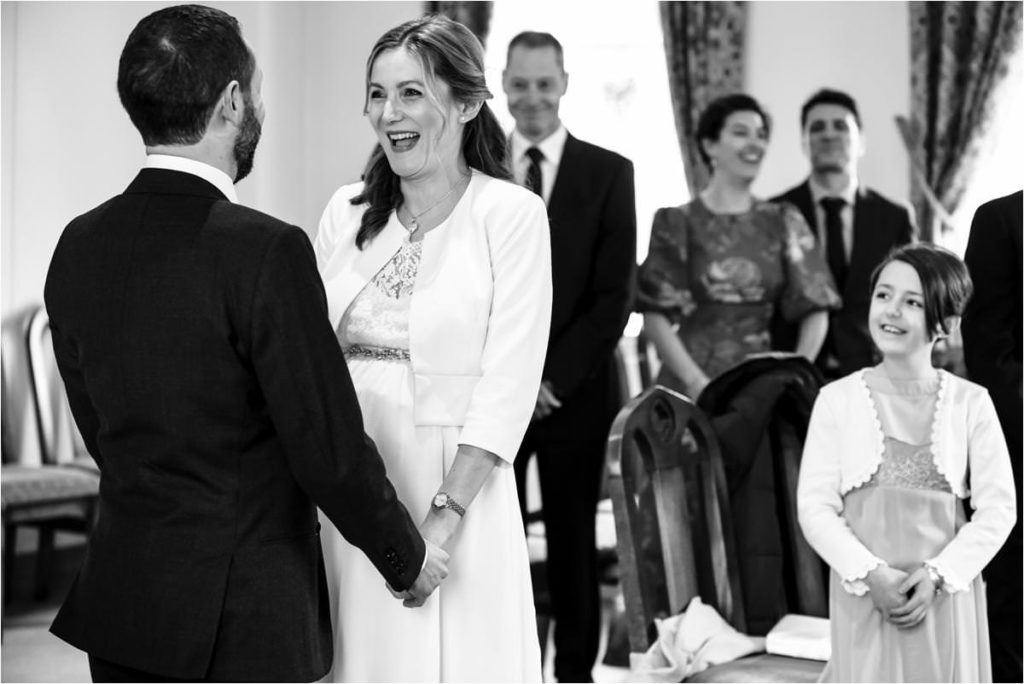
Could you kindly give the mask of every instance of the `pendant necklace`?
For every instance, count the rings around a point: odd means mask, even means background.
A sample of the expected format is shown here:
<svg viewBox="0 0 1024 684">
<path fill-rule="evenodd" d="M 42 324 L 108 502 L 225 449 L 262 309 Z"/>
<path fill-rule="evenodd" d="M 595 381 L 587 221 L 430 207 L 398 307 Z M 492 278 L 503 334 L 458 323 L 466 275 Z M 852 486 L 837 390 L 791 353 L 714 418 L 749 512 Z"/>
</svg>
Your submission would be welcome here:
<svg viewBox="0 0 1024 684">
<path fill-rule="evenodd" d="M 471 174 L 467 174 L 460 177 L 460 179 L 450 187 L 448 191 L 426 209 L 416 214 L 412 214 L 410 210 L 406 209 L 410 214 L 408 231 L 411 238 L 419 229 L 420 225 L 418 219 L 433 210 L 448 198 Z"/>
</svg>

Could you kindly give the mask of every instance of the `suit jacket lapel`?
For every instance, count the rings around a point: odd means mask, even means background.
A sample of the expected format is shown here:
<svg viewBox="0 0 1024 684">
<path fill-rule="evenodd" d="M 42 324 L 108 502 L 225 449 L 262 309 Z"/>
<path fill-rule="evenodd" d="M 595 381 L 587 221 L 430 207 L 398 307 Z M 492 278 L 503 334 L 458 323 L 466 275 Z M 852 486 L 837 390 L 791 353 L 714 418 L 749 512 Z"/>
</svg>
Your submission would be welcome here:
<svg viewBox="0 0 1024 684">
<path fill-rule="evenodd" d="M 556 177 L 548 203 L 548 211 L 549 217 L 560 215 L 567 202 L 571 202 L 572 189 L 575 183 L 580 177 L 580 148 L 577 141 L 571 134 L 567 135 Z"/>
<path fill-rule="evenodd" d="M 879 236 L 877 231 L 871 229 L 876 220 L 874 216 L 875 210 L 873 203 L 869 201 L 865 191 L 859 187 L 856 192 L 853 210 L 853 240 L 849 263 L 849 268 L 851 272 L 865 261 L 865 254 L 872 254 L 876 251 L 871 247 Z"/>
</svg>

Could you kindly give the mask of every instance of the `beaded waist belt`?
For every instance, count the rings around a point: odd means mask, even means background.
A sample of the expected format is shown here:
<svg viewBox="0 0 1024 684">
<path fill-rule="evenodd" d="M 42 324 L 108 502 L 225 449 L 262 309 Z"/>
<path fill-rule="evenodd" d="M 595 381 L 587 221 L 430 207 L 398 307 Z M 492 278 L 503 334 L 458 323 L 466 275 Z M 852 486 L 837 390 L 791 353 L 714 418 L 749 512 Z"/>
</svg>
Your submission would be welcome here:
<svg viewBox="0 0 1024 684">
<path fill-rule="evenodd" d="M 405 349 L 382 347 L 359 345 L 354 345 L 342 350 L 346 359 L 358 358 L 363 359 L 405 361 L 410 361 L 410 356 L 409 351 Z"/>
</svg>

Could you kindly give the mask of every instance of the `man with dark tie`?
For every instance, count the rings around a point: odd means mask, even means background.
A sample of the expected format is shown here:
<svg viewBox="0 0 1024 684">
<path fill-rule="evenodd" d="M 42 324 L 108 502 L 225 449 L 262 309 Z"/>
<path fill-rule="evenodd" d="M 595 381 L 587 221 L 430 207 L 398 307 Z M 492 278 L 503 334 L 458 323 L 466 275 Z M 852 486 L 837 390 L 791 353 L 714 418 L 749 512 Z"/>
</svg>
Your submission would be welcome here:
<svg viewBox="0 0 1024 684">
<path fill-rule="evenodd" d="M 510 140 L 516 179 L 543 197 L 548 208 L 552 244 L 553 312 L 547 356 L 533 420 L 515 462 L 521 505 L 525 513 L 524 495 L 526 466 L 530 456 L 536 453 L 547 543 L 547 577 L 554 620 L 555 675 L 559 681 L 592 681 L 591 669 L 597 656 L 600 620 L 600 605 L 595 537 L 595 518 L 608 431 L 618 405 L 613 353 L 627 319 L 635 258 L 636 226 L 633 165 L 624 157 L 571 136 L 562 124 L 557 110 L 568 83 L 561 44 L 548 33 L 523 32 L 511 40 L 502 83 L 516 126 Z"/>
<path fill-rule="evenodd" d="M 790 202 L 799 209 L 819 240 L 843 302 L 842 308 L 831 313 L 828 334 L 816 363 L 828 379 L 834 379 L 878 362 L 880 358 L 871 340 L 867 324 L 870 301 L 869 282 L 872 271 L 893 247 L 915 241 L 916 230 L 910 210 L 859 184 L 857 164 L 865 149 L 860 117 L 856 103 L 851 96 L 838 90 L 821 89 L 808 99 L 801 109 L 802 143 L 811 165 L 810 178 L 771 200 Z M 773 324 L 773 346 L 778 349 L 794 349 L 796 330 L 778 319 Z"/>
<path fill-rule="evenodd" d="M 1022 493 L 1022 416 L 1024 409 L 1022 390 L 1024 347 L 1022 340 L 1022 311 L 1024 307 L 1024 268 L 1021 261 L 1024 244 L 1024 193 L 1019 191 L 987 202 L 978 208 L 973 219 L 964 259 L 970 270 L 975 289 L 963 317 L 964 357 L 970 379 L 984 386 L 992 398 L 1010 453 L 1017 494 L 1017 521 L 1007 541 L 985 569 L 993 682 L 1022 681 Z"/>
</svg>

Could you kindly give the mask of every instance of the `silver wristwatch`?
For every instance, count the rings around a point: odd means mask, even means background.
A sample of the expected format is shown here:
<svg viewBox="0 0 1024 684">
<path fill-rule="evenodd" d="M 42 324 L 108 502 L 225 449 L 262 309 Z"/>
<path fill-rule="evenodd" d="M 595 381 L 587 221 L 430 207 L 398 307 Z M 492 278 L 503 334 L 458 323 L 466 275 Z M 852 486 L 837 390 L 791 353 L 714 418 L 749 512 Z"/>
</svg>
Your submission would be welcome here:
<svg viewBox="0 0 1024 684">
<path fill-rule="evenodd" d="M 935 593 L 937 594 L 941 593 L 944 587 L 945 583 L 944 579 L 935 567 L 925 562 L 924 566 L 935 587 Z"/>
<path fill-rule="evenodd" d="M 454 500 L 446 492 L 438 492 L 433 499 L 432 506 L 434 509 L 439 511 L 446 508 L 450 509 L 456 513 L 461 517 L 465 515 L 465 508 Z"/>
</svg>

